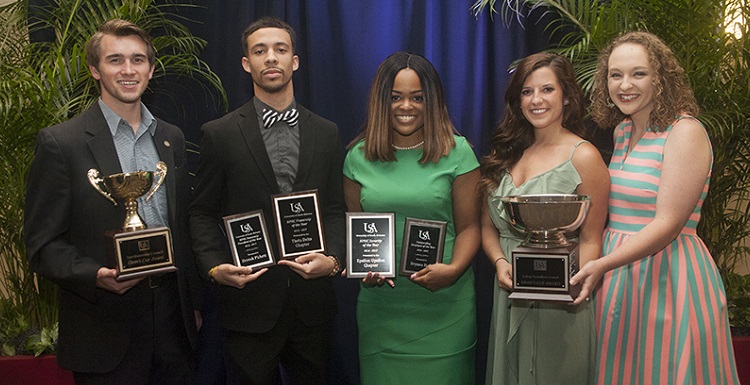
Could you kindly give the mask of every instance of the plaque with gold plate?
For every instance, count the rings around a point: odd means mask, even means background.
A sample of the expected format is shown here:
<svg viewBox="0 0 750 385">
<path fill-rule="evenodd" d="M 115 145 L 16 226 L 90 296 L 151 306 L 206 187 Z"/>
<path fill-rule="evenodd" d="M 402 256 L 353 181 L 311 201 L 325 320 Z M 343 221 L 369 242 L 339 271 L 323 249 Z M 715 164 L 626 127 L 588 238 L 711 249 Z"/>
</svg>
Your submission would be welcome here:
<svg viewBox="0 0 750 385">
<path fill-rule="evenodd" d="M 137 199 L 146 194 L 145 200 L 149 200 L 166 179 L 167 167 L 165 163 L 160 161 L 156 165 L 156 171 L 141 171 L 122 173 L 101 177 L 97 169 L 90 169 L 87 174 L 90 184 L 102 195 L 117 206 L 119 201 L 125 206 L 126 214 L 122 229 L 115 229 L 105 232 L 107 252 L 115 268 L 118 272 L 117 280 L 122 281 L 148 275 L 160 274 L 177 270 L 174 261 L 170 228 L 164 227 L 148 228 L 137 212 L 138 204 Z"/>
<path fill-rule="evenodd" d="M 502 204 L 510 223 L 520 232 L 527 234 L 526 240 L 519 246 L 512 250 L 513 284 L 513 291 L 508 298 L 512 299 L 535 300 L 563 302 L 573 302 L 580 291 L 580 286 L 571 286 L 568 281 L 579 270 L 579 243 L 568 240 L 565 234 L 577 230 L 583 222 L 590 203 L 590 197 L 573 194 L 532 194 L 530 195 L 509 196 L 501 198 Z"/>
</svg>

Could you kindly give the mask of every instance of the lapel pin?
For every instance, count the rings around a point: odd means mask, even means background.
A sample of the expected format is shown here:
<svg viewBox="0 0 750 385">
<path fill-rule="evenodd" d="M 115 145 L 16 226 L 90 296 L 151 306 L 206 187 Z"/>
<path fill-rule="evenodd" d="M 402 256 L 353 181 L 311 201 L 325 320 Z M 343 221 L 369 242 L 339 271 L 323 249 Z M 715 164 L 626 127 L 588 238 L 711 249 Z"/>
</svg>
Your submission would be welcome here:
<svg viewBox="0 0 750 385">
<path fill-rule="evenodd" d="M 165 147 L 169 148 L 171 145 L 169 141 L 165 140 L 163 143 Z"/>
</svg>

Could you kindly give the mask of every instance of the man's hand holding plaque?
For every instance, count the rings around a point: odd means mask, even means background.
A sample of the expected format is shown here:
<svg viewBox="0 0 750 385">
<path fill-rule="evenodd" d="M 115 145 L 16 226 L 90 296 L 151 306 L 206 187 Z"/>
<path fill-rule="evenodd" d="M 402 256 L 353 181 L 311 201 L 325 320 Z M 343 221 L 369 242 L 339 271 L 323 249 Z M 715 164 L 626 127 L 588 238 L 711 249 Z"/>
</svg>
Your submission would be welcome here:
<svg viewBox="0 0 750 385">
<path fill-rule="evenodd" d="M 274 217 L 281 256 L 280 259 L 292 259 L 310 253 L 324 253 L 326 248 L 318 200 L 317 190 L 308 191 L 272 196 Z"/>
<path fill-rule="evenodd" d="M 255 270 L 274 265 L 275 261 L 262 209 L 246 213 L 228 216 L 223 218 L 230 249 L 234 264 L 239 267 L 248 267 L 252 270 Z"/>
<path fill-rule="evenodd" d="M 116 277 L 117 282 L 144 276 L 164 273 L 176 270 L 172 251 L 171 234 L 168 227 L 148 228 L 138 214 L 137 210 L 138 206 L 136 199 L 144 195 L 146 200 L 150 199 L 166 178 L 167 168 L 165 162 L 157 162 L 155 171 L 141 171 L 115 174 L 101 178 L 98 170 L 90 169 L 87 174 L 90 184 L 102 195 L 116 205 L 120 202 L 124 204 L 126 211 L 123 229 L 106 231 L 108 253 L 117 272 Z M 154 184 L 154 177 L 158 178 Z"/>
</svg>

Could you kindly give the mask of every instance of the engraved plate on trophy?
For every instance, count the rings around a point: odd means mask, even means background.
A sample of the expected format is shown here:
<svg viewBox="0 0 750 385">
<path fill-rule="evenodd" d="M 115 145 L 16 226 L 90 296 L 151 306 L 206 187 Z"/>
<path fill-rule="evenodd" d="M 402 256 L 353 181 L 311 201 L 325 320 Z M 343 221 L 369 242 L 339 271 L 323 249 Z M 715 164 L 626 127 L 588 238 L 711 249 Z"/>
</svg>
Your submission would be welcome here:
<svg viewBox="0 0 750 385">
<path fill-rule="evenodd" d="M 375 213 L 347 212 L 346 217 L 347 251 L 347 278 L 364 278 L 370 273 L 377 273 L 384 278 L 392 278 L 396 276 L 395 255 L 395 215 L 391 213 Z"/>
<path fill-rule="evenodd" d="M 110 230 L 105 233 L 106 242 L 105 246 L 115 268 L 118 272 L 117 280 L 122 281 L 148 275 L 160 274 L 177 270 L 174 261 L 170 228 L 166 227 L 148 228 L 137 212 L 138 205 L 137 200 L 140 196 L 146 195 L 145 201 L 149 200 L 166 179 L 167 167 L 165 163 L 160 161 L 156 165 L 156 171 L 141 171 L 115 174 L 101 178 L 99 171 L 93 168 L 88 171 L 87 176 L 90 183 L 98 192 L 117 206 L 119 201 L 125 206 L 126 213 L 122 229 Z"/>
<path fill-rule="evenodd" d="M 317 189 L 290 194 L 276 195 L 272 197 L 274 216 L 280 251 L 282 259 L 293 259 L 299 256 L 314 252 L 324 253 L 326 248 L 319 207 Z"/>
<path fill-rule="evenodd" d="M 236 266 L 241 266 L 257 269 L 274 265 L 275 262 L 262 209 L 251 212 L 229 216 L 223 218 L 226 231 L 233 260 Z"/>
<path fill-rule="evenodd" d="M 572 194 L 535 194 L 503 197 L 501 200 L 510 222 L 520 232 L 527 234 L 526 240 L 512 251 L 513 281 L 513 293 L 509 294 L 509 299 L 538 300 L 564 302 L 573 302 L 580 291 L 580 286 L 571 286 L 568 281 L 578 271 L 579 259 L 579 250 L 578 243 L 569 241 L 564 233 L 574 231 L 583 223 L 590 201 L 590 197 Z"/>
<path fill-rule="evenodd" d="M 443 221 L 430 220 L 411 218 L 407 217 L 405 221 L 401 259 L 400 274 L 408 276 L 421 270 L 429 265 L 442 262 L 447 223 Z"/>
</svg>

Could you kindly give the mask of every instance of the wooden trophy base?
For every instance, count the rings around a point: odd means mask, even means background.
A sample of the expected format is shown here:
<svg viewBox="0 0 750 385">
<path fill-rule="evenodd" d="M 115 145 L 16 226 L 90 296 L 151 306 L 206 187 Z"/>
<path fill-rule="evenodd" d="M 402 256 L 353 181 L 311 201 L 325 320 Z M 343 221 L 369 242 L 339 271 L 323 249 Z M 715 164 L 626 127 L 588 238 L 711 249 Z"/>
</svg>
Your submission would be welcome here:
<svg viewBox="0 0 750 385">
<path fill-rule="evenodd" d="M 512 251 L 513 270 L 513 291 L 508 298 L 513 299 L 532 300 L 536 301 L 573 302 L 580 292 L 580 286 L 570 286 L 569 279 L 577 272 L 579 260 L 578 256 L 579 248 L 577 243 L 573 243 L 567 246 L 548 248 L 543 248 L 523 246 L 519 246 Z"/>
</svg>

